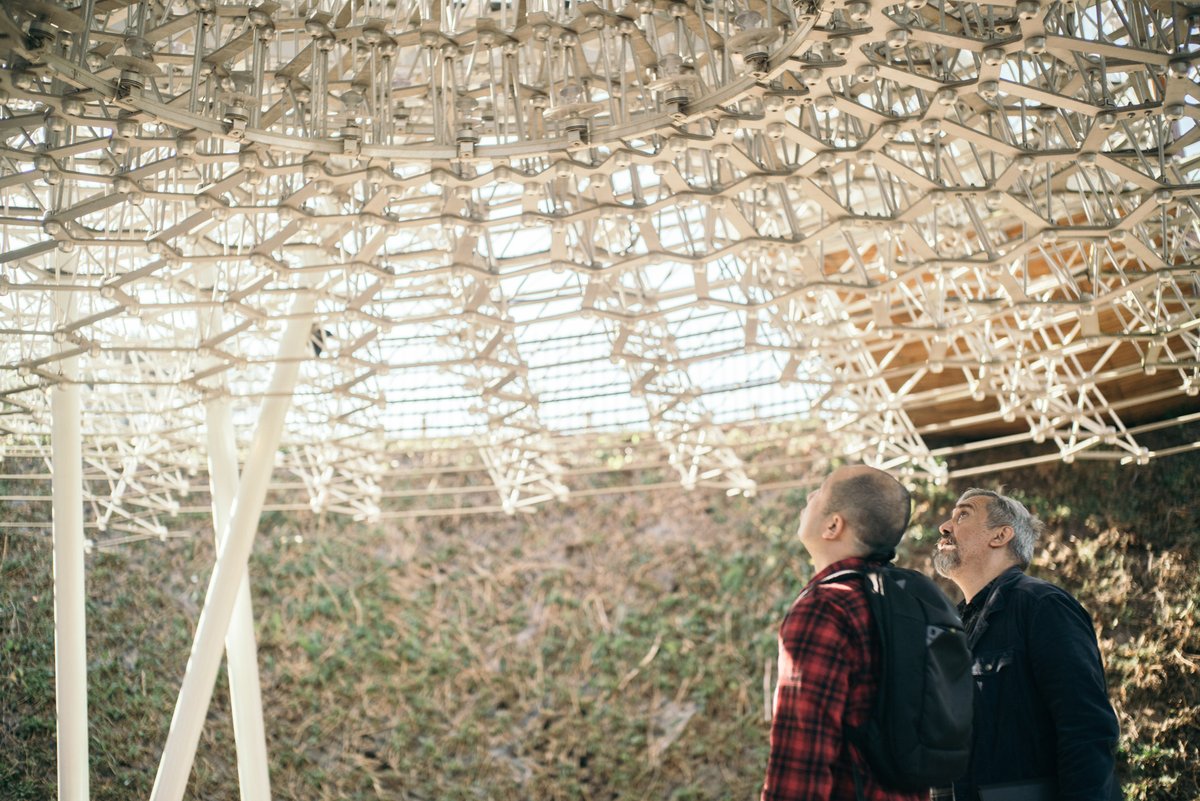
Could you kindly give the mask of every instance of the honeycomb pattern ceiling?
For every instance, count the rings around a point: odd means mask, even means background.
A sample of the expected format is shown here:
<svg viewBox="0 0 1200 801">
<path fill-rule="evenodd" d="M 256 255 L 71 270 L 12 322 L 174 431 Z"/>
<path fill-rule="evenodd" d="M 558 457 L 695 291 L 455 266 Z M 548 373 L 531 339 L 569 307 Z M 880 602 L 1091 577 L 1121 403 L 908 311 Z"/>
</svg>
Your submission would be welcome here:
<svg viewBox="0 0 1200 801">
<path fill-rule="evenodd" d="M 207 466 L 205 438 L 214 403 L 232 409 L 243 448 L 280 367 L 299 371 L 276 471 L 308 508 L 379 517 L 385 476 L 470 468 L 490 477 L 493 508 L 514 511 L 577 491 L 613 450 L 631 463 L 668 467 L 683 485 L 755 491 L 749 444 L 815 431 L 822 452 L 942 477 L 947 454 L 1026 442 L 1030 458 L 1113 458 L 1136 463 L 1189 446 L 1179 424 L 1200 417 L 1200 249 L 1199 8 L 1160 0 L 875 3 L 754 0 L 330 0 L 235 3 L 216 0 L 11 0 L 0 11 L 0 259 L 0 441 L 10 456 L 46 456 L 54 387 L 81 386 L 91 525 L 111 536 L 161 534 Z M 1154 428 L 1181 431 L 1177 444 L 1152 452 L 1142 440 Z M 440 513 L 429 492 L 404 513 Z"/>
</svg>

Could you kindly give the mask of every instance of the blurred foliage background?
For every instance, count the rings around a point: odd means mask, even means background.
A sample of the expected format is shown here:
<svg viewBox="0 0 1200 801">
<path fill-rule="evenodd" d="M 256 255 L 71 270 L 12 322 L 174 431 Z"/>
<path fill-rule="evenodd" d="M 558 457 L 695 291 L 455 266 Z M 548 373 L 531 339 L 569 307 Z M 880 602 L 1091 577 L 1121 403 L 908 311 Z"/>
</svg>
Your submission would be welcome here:
<svg viewBox="0 0 1200 801">
<path fill-rule="evenodd" d="M 722 799 L 755 797 L 764 771 L 777 622 L 812 571 L 794 535 L 805 487 L 746 498 L 682 491 L 603 495 L 546 506 L 532 516 L 452 517 L 375 528 L 274 513 L 263 519 L 251 566 L 272 784 L 276 799 Z M 1200 592 L 1200 454 L 1184 454 L 1134 467 L 1080 459 L 919 489 L 917 511 L 900 562 L 932 573 L 928 558 L 938 524 L 966 486 L 1006 486 L 1049 523 L 1032 571 L 1075 592 L 1095 619 L 1123 733 L 1119 758 L 1128 798 L 1147 801 L 1200 799 L 1200 631 L 1195 618 Z M 193 538 L 98 551 L 88 558 L 88 626 L 91 788 L 95 801 L 148 798 L 213 560 L 210 530 Z M 8 528 L 0 536 L 0 799 L 40 799 L 55 797 L 51 542 L 43 530 Z M 225 674 L 220 675 L 188 792 L 189 798 L 237 799 L 236 762 Z M 0 512 L 11 523 L 45 514 L 36 504 L 13 503 Z"/>
</svg>

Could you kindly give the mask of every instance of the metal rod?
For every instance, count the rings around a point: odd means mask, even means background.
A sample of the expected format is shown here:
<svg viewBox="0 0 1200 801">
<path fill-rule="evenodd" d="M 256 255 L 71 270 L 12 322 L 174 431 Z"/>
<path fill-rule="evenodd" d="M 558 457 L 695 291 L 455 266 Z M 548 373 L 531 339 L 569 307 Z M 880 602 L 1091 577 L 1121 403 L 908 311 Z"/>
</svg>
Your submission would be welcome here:
<svg viewBox="0 0 1200 801">
<path fill-rule="evenodd" d="M 151 796 L 152 801 L 181 801 L 194 760 L 221 658 L 220 644 L 229 629 L 238 588 L 245 577 L 255 531 L 264 501 L 277 450 L 299 369 L 299 360 L 308 348 L 315 298 L 314 293 L 302 291 L 296 297 L 280 344 L 279 359 L 266 397 L 262 403 L 258 427 L 239 484 L 237 496 L 212 575 L 187 666 Z"/>
<path fill-rule="evenodd" d="M 83 528 L 83 491 L 80 387 L 74 382 L 78 356 L 60 361 L 64 381 L 52 391 L 51 405 L 52 423 L 53 563 L 55 622 L 55 688 L 57 727 L 58 801 L 87 801 L 89 795 L 87 677 L 85 599 L 85 542 Z"/>
<path fill-rule="evenodd" d="M 253 614 L 248 573 L 244 574 L 238 589 L 226 642 L 227 667 L 238 762 L 239 785 L 242 801 L 269 801 L 271 797 Z M 239 482 L 235 432 L 230 399 L 222 397 L 206 403 L 206 420 L 212 511 L 218 551 L 228 536 L 230 519 L 237 496 Z"/>
</svg>

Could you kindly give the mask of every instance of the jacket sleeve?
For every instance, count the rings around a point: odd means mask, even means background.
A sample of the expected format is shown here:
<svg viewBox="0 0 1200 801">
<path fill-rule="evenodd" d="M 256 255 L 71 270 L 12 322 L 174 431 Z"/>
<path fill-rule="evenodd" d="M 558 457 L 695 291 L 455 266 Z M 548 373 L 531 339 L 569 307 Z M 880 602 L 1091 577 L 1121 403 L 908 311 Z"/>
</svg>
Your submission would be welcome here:
<svg viewBox="0 0 1200 801">
<path fill-rule="evenodd" d="M 1044 597 L 1037 602 L 1028 631 L 1028 646 L 1034 678 L 1043 703 L 1047 704 L 1056 731 L 1059 801 L 1093 801 L 1110 798 L 1113 791 L 1115 751 L 1119 734 L 1117 720 L 1108 698 L 1102 663 L 1092 623 L 1086 611 L 1070 597 L 1056 594 Z"/>
<path fill-rule="evenodd" d="M 847 627 L 836 605 L 822 603 L 819 595 L 798 602 L 787 615 L 779 633 L 780 673 L 775 699 L 767 772 L 760 801 L 827 801 L 833 792 L 833 764 L 840 751 L 843 735 L 843 715 L 849 693 L 849 678 L 853 667 L 847 658 L 848 644 Z"/>
</svg>

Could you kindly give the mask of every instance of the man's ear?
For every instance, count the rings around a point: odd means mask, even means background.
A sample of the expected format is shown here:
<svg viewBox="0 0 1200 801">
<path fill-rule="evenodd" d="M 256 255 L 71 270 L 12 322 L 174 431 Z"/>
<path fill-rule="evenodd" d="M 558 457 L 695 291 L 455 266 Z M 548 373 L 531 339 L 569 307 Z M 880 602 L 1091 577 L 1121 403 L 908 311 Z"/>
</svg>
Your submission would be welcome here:
<svg viewBox="0 0 1200 801">
<path fill-rule="evenodd" d="M 1004 526 L 996 530 L 998 531 L 989 539 L 988 543 L 989 547 L 999 548 L 1007 546 L 1015 535 L 1013 527 L 1009 526 Z"/>
<path fill-rule="evenodd" d="M 822 538 L 826 540 L 835 540 L 840 538 L 844 533 L 846 526 L 845 518 L 839 513 L 835 512 L 829 516 L 825 523 L 822 533 Z"/>
</svg>

